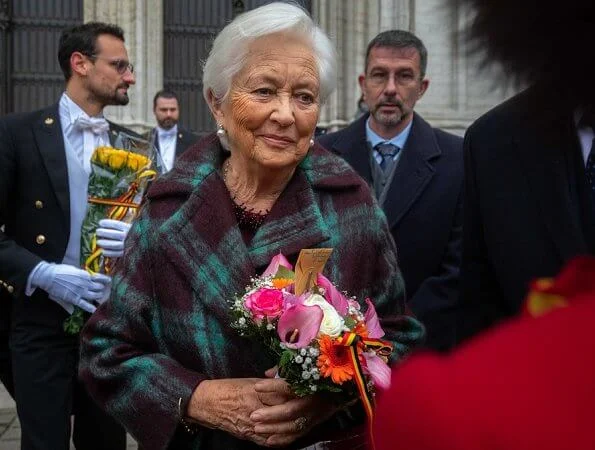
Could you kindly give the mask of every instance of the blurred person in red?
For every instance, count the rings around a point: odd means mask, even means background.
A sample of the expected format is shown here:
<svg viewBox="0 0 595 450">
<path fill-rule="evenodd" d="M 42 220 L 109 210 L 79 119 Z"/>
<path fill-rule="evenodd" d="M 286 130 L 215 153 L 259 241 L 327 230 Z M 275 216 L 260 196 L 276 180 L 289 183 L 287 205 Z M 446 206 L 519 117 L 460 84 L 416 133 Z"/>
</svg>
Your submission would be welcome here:
<svg viewBox="0 0 595 450">
<path fill-rule="evenodd" d="M 379 396 L 373 432 L 377 450 L 399 449 L 404 450 L 526 450 L 595 449 L 595 341 L 593 334 L 595 319 L 595 258 L 584 257 L 573 260 L 555 280 L 541 279 L 533 283 L 533 289 L 527 300 L 526 313 L 475 338 L 448 355 L 426 353 L 413 356 L 393 373 L 391 388 Z"/>
</svg>

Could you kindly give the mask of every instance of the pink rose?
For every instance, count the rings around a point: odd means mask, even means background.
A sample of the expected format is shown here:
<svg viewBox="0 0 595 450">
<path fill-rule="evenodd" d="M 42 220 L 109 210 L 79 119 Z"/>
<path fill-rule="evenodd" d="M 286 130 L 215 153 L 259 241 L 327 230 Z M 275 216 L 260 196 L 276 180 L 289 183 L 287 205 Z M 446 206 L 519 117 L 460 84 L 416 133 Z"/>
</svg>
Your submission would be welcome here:
<svg viewBox="0 0 595 450">
<path fill-rule="evenodd" d="M 261 288 L 256 291 L 248 295 L 245 301 L 245 307 L 251 312 L 253 317 L 257 323 L 261 320 L 265 318 L 270 322 L 273 319 L 280 316 L 283 311 L 283 293 L 279 290 L 267 288 Z"/>
</svg>

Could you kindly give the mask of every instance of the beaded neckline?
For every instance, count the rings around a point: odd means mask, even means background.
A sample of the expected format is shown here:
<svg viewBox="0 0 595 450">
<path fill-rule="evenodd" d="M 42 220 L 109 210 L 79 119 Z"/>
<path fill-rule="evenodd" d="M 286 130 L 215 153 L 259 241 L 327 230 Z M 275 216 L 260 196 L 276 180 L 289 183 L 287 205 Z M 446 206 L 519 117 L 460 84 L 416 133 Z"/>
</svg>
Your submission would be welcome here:
<svg viewBox="0 0 595 450">
<path fill-rule="evenodd" d="M 236 196 L 229 190 L 232 200 L 234 213 L 239 226 L 247 228 L 255 232 L 264 222 L 269 212 L 268 210 L 262 211 L 255 211 L 254 208 L 247 207 L 244 203 L 238 203 L 236 200 Z M 223 164 L 222 178 L 227 187 L 227 181 L 230 163 L 228 158 Z"/>
<path fill-rule="evenodd" d="M 256 212 L 251 208 L 247 208 L 245 205 L 236 203 L 232 197 L 234 212 L 239 226 L 248 228 L 254 231 L 260 227 L 264 222 L 268 214 L 268 211 L 264 212 L 265 213 Z"/>
</svg>

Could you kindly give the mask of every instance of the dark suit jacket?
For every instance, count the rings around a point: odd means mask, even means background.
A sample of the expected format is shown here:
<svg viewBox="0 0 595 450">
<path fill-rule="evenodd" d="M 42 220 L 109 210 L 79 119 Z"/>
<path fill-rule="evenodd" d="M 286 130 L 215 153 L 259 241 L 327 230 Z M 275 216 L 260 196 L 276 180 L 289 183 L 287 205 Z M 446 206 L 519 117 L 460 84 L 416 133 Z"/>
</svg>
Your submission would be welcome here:
<svg viewBox="0 0 595 450">
<path fill-rule="evenodd" d="M 459 293 L 458 289 L 462 231 L 463 163 L 461 138 L 433 128 L 415 113 L 411 131 L 402 153 L 383 209 L 386 213 L 390 229 L 397 246 L 399 264 L 404 277 L 409 305 L 418 318 L 426 325 L 428 334 L 426 342 L 427 347 L 441 350 L 451 347 L 455 341 L 455 308 Z M 328 149 L 342 156 L 368 183 L 373 184 L 365 128 L 366 114 L 341 131 L 321 136 L 318 141 Z"/>
<path fill-rule="evenodd" d="M 125 433 L 116 423 L 95 409 L 82 391 L 73 394 L 72 385 L 64 380 L 75 376 L 78 337 L 64 333 L 63 323 L 68 314 L 41 289 L 36 289 L 30 299 L 23 296 L 29 272 L 41 261 L 60 262 L 63 258 L 70 233 L 70 196 L 66 157 L 58 108 L 57 104 L 42 110 L 25 114 L 7 116 L 0 119 L 0 225 L 6 227 L 0 233 L 0 299 L 0 329 L 11 327 L 8 333 L 0 333 L 0 377 L 10 390 L 15 376 L 21 387 L 16 390 L 23 427 L 23 434 L 34 427 L 40 436 L 29 436 L 30 442 L 41 437 L 56 436 L 50 430 L 61 429 L 71 412 L 77 414 L 82 410 L 92 419 L 93 425 L 102 431 L 100 439 L 89 426 L 90 419 L 78 421 L 74 439 L 87 448 L 91 443 L 114 449 L 125 447 Z M 40 401 L 36 395 L 40 378 L 44 378 L 44 385 L 49 397 L 67 403 L 67 399 L 73 399 L 74 405 L 56 409 L 54 401 Z M 109 136 L 114 146 L 119 130 L 138 138 L 135 133 L 110 123 Z M 10 353 L 6 343 L 10 335 Z"/>
<path fill-rule="evenodd" d="M 190 146 L 198 141 L 199 137 L 191 131 L 184 128 L 178 126 L 178 133 L 176 142 L 175 159 L 176 159 Z M 149 132 L 145 134 L 145 138 L 154 144 L 157 149 L 160 150 L 159 144 L 159 140 L 157 134 L 157 129 L 153 127 Z"/>
<path fill-rule="evenodd" d="M 549 277 L 557 274 L 565 262 L 576 255 L 592 252 L 589 236 L 592 229 L 585 197 L 584 165 L 571 108 L 563 108 L 560 103 L 551 101 L 551 90 L 533 87 L 495 108 L 476 121 L 468 130 L 465 137 L 465 160 L 466 192 L 462 273 L 462 313 L 459 336 L 462 340 L 519 311 L 530 281 L 537 277 Z"/>
<path fill-rule="evenodd" d="M 30 271 L 41 261 L 60 262 L 64 255 L 69 237 L 70 223 L 69 187 L 65 152 L 58 108 L 57 104 L 50 107 L 30 113 L 6 116 L 0 119 L 0 226 L 4 225 L 4 231 L 0 231 L 0 302 L 21 299 Z M 112 143 L 120 131 L 136 136 L 134 132 L 111 123 L 109 134 Z M 34 302 L 56 306 L 54 302 L 48 302 L 41 290 L 36 291 L 29 303 Z M 38 319 L 43 322 L 51 321 L 49 317 L 40 308 Z"/>
</svg>

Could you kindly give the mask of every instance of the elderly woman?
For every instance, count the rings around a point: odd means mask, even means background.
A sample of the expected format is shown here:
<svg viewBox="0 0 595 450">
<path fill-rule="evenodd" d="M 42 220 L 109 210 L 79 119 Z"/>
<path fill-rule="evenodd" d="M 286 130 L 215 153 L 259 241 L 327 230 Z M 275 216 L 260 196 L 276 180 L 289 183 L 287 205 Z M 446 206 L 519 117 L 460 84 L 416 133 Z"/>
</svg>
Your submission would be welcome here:
<svg viewBox="0 0 595 450">
<path fill-rule="evenodd" d="M 272 257 L 282 251 L 293 264 L 302 248 L 329 247 L 335 249 L 326 265 L 325 275 L 358 299 L 373 298 L 388 339 L 393 341 L 400 356 L 422 336 L 421 327 L 415 320 L 401 315 L 404 311 L 403 282 L 397 265 L 395 248 L 383 216 L 366 185 L 346 164 L 312 142 L 321 103 L 332 91 L 335 72 L 334 50 L 328 38 L 298 6 L 275 2 L 241 15 L 224 28 L 216 39 L 204 67 L 204 93 L 219 130 L 186 152 L 172 171 L 153 184 L 144 207 L 127 240 L 127 248 L 114 277 L 111 300 L 95 313 L 83 331 L 81 375 L 92 396 L 127 428 L 144 449 L 184 448 L 201 449 L 247 449 L 259 446 L 300 448 L 322 439 L 330 432 L 347 439 L 357 422 L 322 394 L 299 398 L 292 396 L 284 380 L 272 377 L 275 361 L 268 358 L 257 345 L 239 336 L 230 326 L 229 302 L 235 293 L 242 293 L 251 277 L 262 272 Z M 347 440 L 343 448 L 354 448 Z"/>
</svg>

